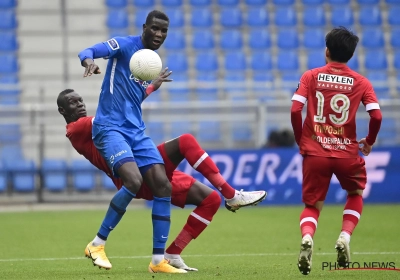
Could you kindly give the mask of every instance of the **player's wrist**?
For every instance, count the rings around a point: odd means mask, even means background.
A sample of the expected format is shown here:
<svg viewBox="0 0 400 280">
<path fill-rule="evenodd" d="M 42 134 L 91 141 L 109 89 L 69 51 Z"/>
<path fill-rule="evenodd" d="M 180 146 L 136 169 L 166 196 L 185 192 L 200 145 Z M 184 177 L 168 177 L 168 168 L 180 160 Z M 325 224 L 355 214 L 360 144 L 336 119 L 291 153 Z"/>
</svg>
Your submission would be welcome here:
<svg viewBox="0 0 400 280">
<path fill-rule="evenodd" d="M 374 141 L 369 137 L 367 136 L 365 140 L 366 140 L 366 142 L 369 146 L 373 146 L 373 145 L 375 141 Z"/>
<path fill-rule="evenodd" d="M 81 64 L 83 67 L 87 67 L 89 65 L 94 63 L 94 60 L 93 59 L 89 57 L 85 57 L 81 62 Z"/>
<path fill-rule="evenodd" d="M 150 84 L 146 89 L 146 95 L 150 95 L 151 93 L 155 91 L 155 86 L 152 84 Z"/>
</svg>

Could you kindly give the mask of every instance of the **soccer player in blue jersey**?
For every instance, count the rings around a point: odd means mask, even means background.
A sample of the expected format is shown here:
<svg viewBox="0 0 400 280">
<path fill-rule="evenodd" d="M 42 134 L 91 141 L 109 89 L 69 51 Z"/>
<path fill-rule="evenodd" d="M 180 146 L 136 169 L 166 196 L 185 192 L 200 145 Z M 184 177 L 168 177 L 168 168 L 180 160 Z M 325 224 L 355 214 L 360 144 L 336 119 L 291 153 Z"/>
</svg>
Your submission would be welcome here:
<svg viewBox="0 0 400 280">
<path fill-rule="evenodd" d="M 148 14 L 143 29 L 142 35 L 136 36 L 117 37 L 85 49 L 79 53 L 81 64 L 85 68 L 84 77 L 100 73 L 100 69 L 93 61 L 97 58 L 105 58 L 109 59 L 100 94 L 99 103 L 93 124 L 92 135 L 94 144 L 109 166 L 115 176 L 121 178 L 124 186 L 114 196 L 98 233 L 93 241 L 88 244 L 86 248 L 93 260 L 100 266 L 109 269 L 111 265 L 104 251 L 104 244 L 111 230 L 115 228 L 125 212 L 128 205 L 135 196 L 143 181 L 149 186 L 154 196 L 152 213 L 153 231 L 153 255 L 149 267 L 149 272 L 180 273 L 186 273 L 186 270 L 172 268 L 164 258 L 165 247 L 169 232 L 170 226 L 171 185 L 165 173 L 164 163 L 160 154 L 152 140 L 145 133 L 145 125 L 142 119 L 141 104 L 148 95 L 159 88 L 163 82 L 170 82 L 169 76 L 171 72 L 164 69 L 156 79 L 151 82 L 147 81 L 142 81 L 132 75 L 129 68 L 129 62 L 132 55 L 137 51 L 143 49 L 157 50 L 163 43 L 167 36 L 169 24 L 169 18 L 163 12 L 155 10 Z"/>
</svg>

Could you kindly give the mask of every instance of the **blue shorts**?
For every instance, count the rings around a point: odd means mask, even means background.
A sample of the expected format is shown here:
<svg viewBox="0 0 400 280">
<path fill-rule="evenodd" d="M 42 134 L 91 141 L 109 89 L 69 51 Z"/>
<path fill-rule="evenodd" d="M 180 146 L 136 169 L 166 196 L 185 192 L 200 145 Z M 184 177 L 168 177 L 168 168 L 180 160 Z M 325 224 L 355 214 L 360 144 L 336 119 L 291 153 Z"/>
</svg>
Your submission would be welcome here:
<svg viewBox="0 0 400 280">
<path fill-rule="evenodd" d="M 136 161 L 139 168 L 156 164 L 164 164 L 163 160 L 157 148 L 150 137 L 141 132 L 137 134 L 124 130 L 119 127 L 115 131 L 115 127 L 97 125 L 93 124 L 92 133 L 93 141 L 97 149 L 105 160 L 110 168 L 113 172 L 115 177 L 119 175 L 115 173 L 114 166 L 117 169 L 122 165 L 118 163 L 124 163 L 130 161 Z"/>
</svg>

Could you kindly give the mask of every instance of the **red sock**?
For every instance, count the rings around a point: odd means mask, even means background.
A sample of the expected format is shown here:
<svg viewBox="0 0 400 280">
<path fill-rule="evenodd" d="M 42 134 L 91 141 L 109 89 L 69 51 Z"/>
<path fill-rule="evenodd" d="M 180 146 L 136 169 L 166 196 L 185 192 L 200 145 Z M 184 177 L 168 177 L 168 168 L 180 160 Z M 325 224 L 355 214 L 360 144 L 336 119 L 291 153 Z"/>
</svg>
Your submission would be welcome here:
<svg viewBox="0 0 400 280">
<path fill-rule="evenodd" d="M 230 186 L 222 176 L 219 172 L 219 169 L 208 155 L 201 147 L 193 135 L 189 134 L 182 134 L 179 139 L 179 146 L 181 154 L 182 154 L 193 168 L 199 172 L 206 178 L 207 178 L 214 187 L 218 189 L 225 198 L 230 199 L 234 197 L 235 193 L 235 189 Z"/>
<path fill-rule="evenodd" d="M 317 208 L 310 206 L 306 206 L 304 210 L 302 212 L 300 216 L 300 225 L 302 237 L 303 237 L 307 234 L 308 234 L 312 237 L 314 236 L 317 226 L 319 216 L 320 212 Z"/>
<path fill-rule="evenodd" d="M 363 199 L 361 195 L 348 195 L 346 204 L 344 208 L 343 216 L 342 231 L 346 232 L 351 235 L 355 228 L 358 223 L 359 220 L 362 213 L 363 205 Z"/>
<path fill-rule="evenodd" d="M 219 195 L 216 191 L 214 191 L 203 200 L 199 206 L 195 208 L 188 218 L 187 222 L 180 233 L 168 248 L 167 247 L 166 253 L 171 254 L 181 254 L 182 250 L 189 244 L 192 239 L 196 239 L 212 220 L 213 217 L 217 211 L 221 203 L 221 199 Z"/>
</svg>

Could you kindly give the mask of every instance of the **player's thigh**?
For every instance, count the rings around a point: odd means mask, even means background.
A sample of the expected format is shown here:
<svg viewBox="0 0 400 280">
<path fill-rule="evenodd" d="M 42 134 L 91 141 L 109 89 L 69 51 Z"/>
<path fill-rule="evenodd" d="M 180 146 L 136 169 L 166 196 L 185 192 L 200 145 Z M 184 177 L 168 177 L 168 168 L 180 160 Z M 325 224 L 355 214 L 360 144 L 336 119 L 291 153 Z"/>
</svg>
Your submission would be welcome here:
<svg viewBox="0 0 400 280">
<path fill-rule="evenodd" d="M 102 157 L 106 160 L 108 166 L 113 172 L 115 177 L 119 177 L 119 175 L 116 171 L 126 162 L 130 162 L 134 161 L 134 156 L 130 146 L 123 134 L 118 131 L 112 130 L 108 130 L 105 126 L 102 131 L 94 135 L 93 141 L 97 149 L 100 153 Z"/>
<path fill-rule="evenodd" d="M 333 174 L 331 167 L 330 159 L 329 158 L 314 156 L 305 156 L 303 160 L 303 175 L 302 196 L 303 202 L 308 205 L 315 205 L 316 202 L 325 200 L 328 190 L 331 178 Z"/>
<path fill-rule="evenodd" d="M 136 135 L 134 140 L 130 143 L 132 148 L 132 152 L 139 168 L 156 164 L 164 164 L 164 162 L 159 151 L 153 141 L 145 134 Z"/>
<path fill-rule="evenodd" d="M 187 200 L 190 195 L 189 194 L 190 191 L 196 181 L 193 177 L 186 174 L 180 171 L 176 170 L 175 170 L 172 175 L 171 184 L 172 185 L 171 202 L 172 204 L 181 208 L 184 208 L 187 203 Z"/>
<path fill-rule="evenodd" d="M 169 144 L 172 142 L 165 142 L 157 147 L 161 155 L 164 162 L 164 166 L 166 174 L 169 180 L 170 180 L 171 182 L 173 173 L 179 164 L 172 161 L 171 160 L 170 155 L 171 151 L 176 149 L 173 147 L 172 146 L 177 143 L 175 142 L 173 144 Z M 174 140 L 171 141 L 175 141 L 175 139 Z"/>
<path fill-rule="evenodd" d="M 176 166 L 179 165 L 184 158 L 184 157 L 180 152 L 180 137 L 179 137 L 172 139 L 165 142 L 164 145 L 165 156 L 162 153 L 163 158 L 167 157 L 171 162 L 172 164 Z"/>
<path fill-rule="evenodd" d="M 189 205 L 194 205 L 199 206 L 203 201 L 205 199 L 211 194 L 214 190 L 196 180 L 191 186 L 188 193 L 186 200 L 186 204 Z"/>
<path fill-rule="evenodd" d="M 335 159 L 333 167 L 334 169 L 334 173 L 338 179 L 341 185 L 342 189 L 349 191 L 364 190 L 367 180 L 366 170 L 365 165 L 365 161 L 360 155 L 355 158 L 347 158 Z"/>
</svg>

